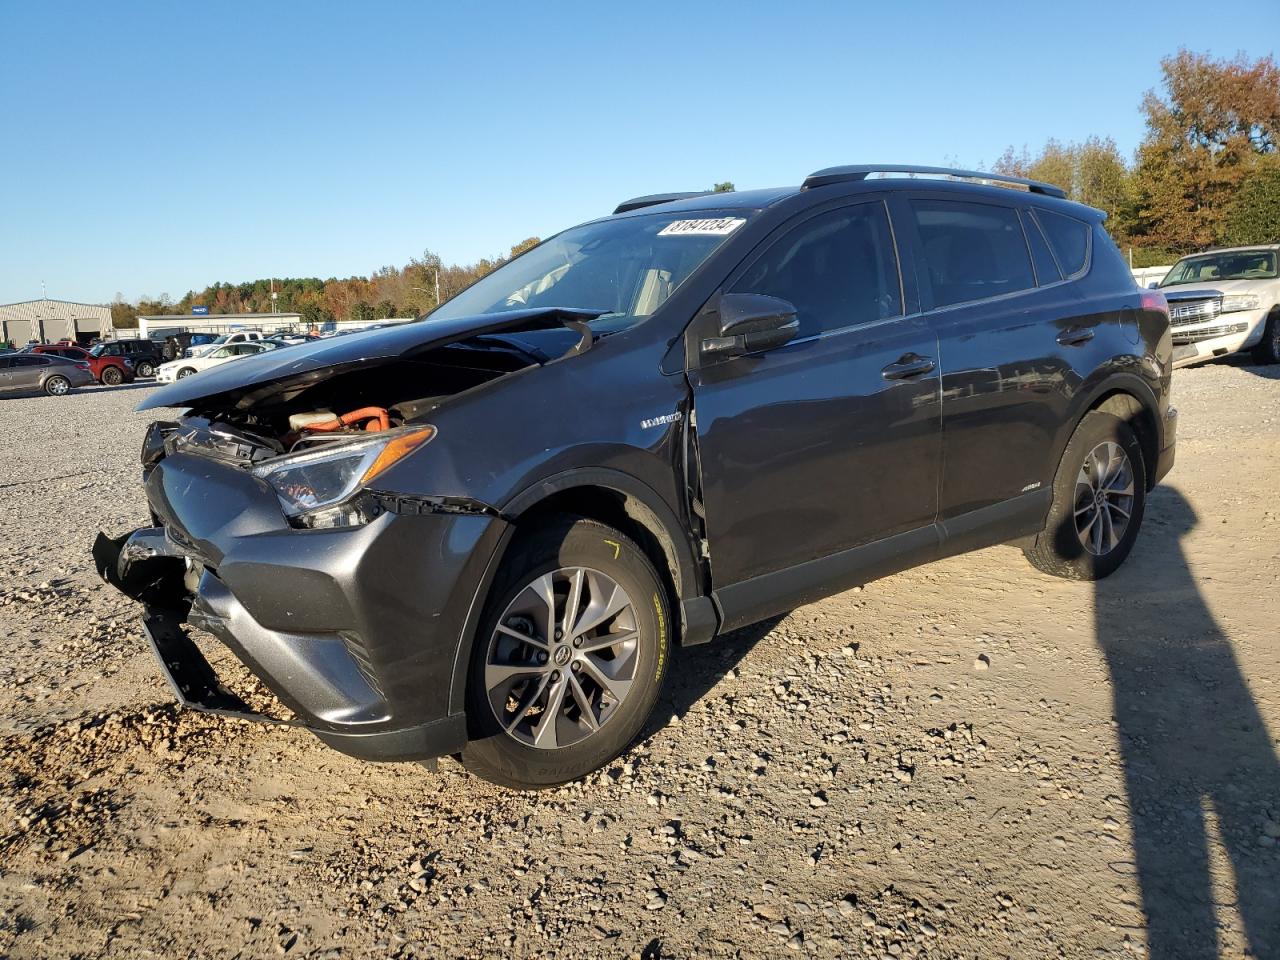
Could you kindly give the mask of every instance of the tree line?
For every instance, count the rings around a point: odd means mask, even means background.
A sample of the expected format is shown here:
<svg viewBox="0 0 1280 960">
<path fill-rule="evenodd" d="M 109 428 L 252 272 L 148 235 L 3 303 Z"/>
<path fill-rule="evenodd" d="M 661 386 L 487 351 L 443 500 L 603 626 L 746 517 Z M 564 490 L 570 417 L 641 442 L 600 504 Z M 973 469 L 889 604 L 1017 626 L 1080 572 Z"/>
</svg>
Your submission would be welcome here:
<svg viewBox="0 0 1280 960">
<path fill-rule="evenodd" d="M 428 250 L 402 267 L 384 266 L 366 277 L 330 278 L 283 278 L 261 279 L 240 284 L 217 282 L 199 291 L 190 291 L 176 301 L 166 294 L 142 298 L 136 303 L 127 303 L 119 293 L 111 304 L 113 325 L 118 328 L 136 327 L 138 315 L 190 314 L 192 306 L 206 306 L 210 314 L 289 312 L 301 313 L 304 324 L 317 326 L 337 320 L 371 321 L 421 316 L 479 278 L 538 243 L 538 238 L 529 238 L 511 247 L 508 253 L 469 264 L 444 264 L 438 255 Z"/>
<path fill-rule="evenodd" d="M 1071 198 L 1106 211 L 1108 229 L 1123 249 L 1131 249 L 1135 267 L 1169 263 L 1181 255 L 1216 245 L 1237 245 L 1280 241 L 1280 69 L 1270 55 L 1252 62 L 1241 56 L 1224 60 L 1184 50 L 1162 61 L 1162 91 L 1148 91 L 1141 105 L 1147 132 L 1131 162 L 1127 162 L 1109 137 L 1092 137 L 1079 144 L 1051 140 L 1035 155 L 1009 147 L 995 165 L 995 172 L 1027 177 L 1061 186 Z"/>
</svg>

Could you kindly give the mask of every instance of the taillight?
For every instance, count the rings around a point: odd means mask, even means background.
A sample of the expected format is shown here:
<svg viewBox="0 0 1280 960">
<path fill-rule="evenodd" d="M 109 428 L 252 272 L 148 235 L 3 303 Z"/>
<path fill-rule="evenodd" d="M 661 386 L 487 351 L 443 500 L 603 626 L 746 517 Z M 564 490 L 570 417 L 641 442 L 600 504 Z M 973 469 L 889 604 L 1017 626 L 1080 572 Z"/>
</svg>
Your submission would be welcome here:
<svg viewBox="0 0 1280 960">
<path fill-rule="evenodd" d="M 83 370 L 87 371 L 91 370 L 91 366 L 88 362 L 84 361 L 75 361 L 75 365 L 79 368 Z"/>
<path fill-rule="evenodd" d="M 1152 289 L 1145 289 L 1141 291 L 1141 308 L 1145 310 L 1160 312 L 1168 316 L 1168 303 L 1164 294 L 1158 290 Z"/>
</svg>

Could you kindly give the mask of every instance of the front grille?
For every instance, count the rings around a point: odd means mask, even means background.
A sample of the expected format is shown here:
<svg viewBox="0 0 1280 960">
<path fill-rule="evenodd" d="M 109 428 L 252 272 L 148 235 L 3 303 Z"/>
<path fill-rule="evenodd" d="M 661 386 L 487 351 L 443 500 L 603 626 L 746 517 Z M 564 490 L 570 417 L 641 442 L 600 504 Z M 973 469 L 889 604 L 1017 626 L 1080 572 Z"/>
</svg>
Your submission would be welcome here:
<svg viewBox="0 0 1280 960">
<path fill-rule="evenodd" d="M 1216 318 L 1220 312 L 1221 304 L 1220 298 L 1215 297 L 1199 300 L 1183 301 L 1170 304 L 1169 313 L 1171 326 L 1175 327 L 1197 323 Z"/>
<path fill-rule="evenodd" d="M 1192 331 L 1175 332 L 1172 339 L 1174 344 L 1188 344 L 1244 332 L 1248 327 L 1248 323 L 1237 323 L 1204 328 Z"/>
</svg>

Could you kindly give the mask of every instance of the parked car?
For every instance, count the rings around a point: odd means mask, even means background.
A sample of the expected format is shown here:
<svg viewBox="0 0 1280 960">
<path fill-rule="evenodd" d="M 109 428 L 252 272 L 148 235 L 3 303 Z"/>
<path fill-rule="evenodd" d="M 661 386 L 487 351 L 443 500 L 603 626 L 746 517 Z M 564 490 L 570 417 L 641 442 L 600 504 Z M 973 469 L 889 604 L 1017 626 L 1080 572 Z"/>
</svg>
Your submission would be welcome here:
<svg viewBox="0 0 1280 960">
<path fill-rule="evenodd" d="M 157 371 L 157 380 L 162 383 L 170 383 L 176 380 L 183 379 L 201 371 L 229 361 L 270 351 L 278 348 L 276 344 L 264 342 L 227 343 L 202 356 L 188 357 L 162 364 Z"/>
<path fill-rule="evenodd" d="M 145 604 L 143 621 L 175 690 L 192 706 L 262 718 L 223 688 L 184 630 L 184 622 L 217 635 L 327 744 L 365 759 L 420 760 L 455 753 L 477 775 L 518 788 L 544 787 L 581 777 L 615 757 L 641 729 L 662 688 L 675 641 L 688 646 L 919 563 L 1012 540 L 1040 571 L 1093 581 L 1117 570 L 1137 540 L 1147 493 L 1174 463 L 1176 414 L 1169 401 L 1172 350 L 1164 296 L 1136 286 L 1098 211 L 1070 202 L 1052 185 L 963 171 L 848 166 L 815 172 L 799 187 L 703 195 L 654 195 L 620 204 L 614 214 L 565 231 L 493 271 L 422 321 L 312 344 L 221 367 L 148 395 L 139 409 L 186 408 L 177 420 L 153 423 L 143 444 L 144 483 L 157 526 L 95 544 L 102 574 Z"/>
<path fill-rule="evenodd" d="M 61 396 L 70 392 L 73 388 L 87 386 L 95 381 L 88 363 L 34 352 L 30 353 L 12 353 L 0 355 L 0 394 L 40 391 L 52 396 Z"/>
<path fill-rule="evenodd" d="M 217 338 L 215 334 L 205 333 L 182 332 L 175 334 L 169 335 L 164 338 L 161 349 L 162 362 L 166 362 L 186 356 L 187 350 L 194 346 L 201 346 L 211 343 Z"/>
<path fill-rule="evenodd" d="M 96 381 L 106 385 L 116 385 L 136 379 L 132 358 L 110 355 L 96 356 L 84 348 L 66 343 L 58 344 L 43 344 L 32 347 L 31 352 L 36 354 L 58 356 L 71 360 L 87 363 Z"/>
<path fill-rule="evenodd" d="M 160 345 L 149 339 L 122 339 L 120 340 L 104 341 L 94 345 L 89 351 L 94 357 L 101 358 L 115 357 L 127 359 L 132 362 L 135 375 L 142 378 L 153 377 L 162 360 Z"/>
<path fill-rule="evenodd" d="M 1169 302 L 1176 368 L 1252 349 L 1254 361 L 1263 364 L 1280 364 L 1280 244 L 1214 250 L 1180 259 L 1158 285 Z"/>
<path fill-rule="evenodd" d="M 184 355 L 188 357 L 198 357 L 209 353 L 221 346 L 258 341 L 264 338 L 264 334 L 257 330 L 243 330 L 222 335 L 208 343 L 189 347 Z"/>
</svg>

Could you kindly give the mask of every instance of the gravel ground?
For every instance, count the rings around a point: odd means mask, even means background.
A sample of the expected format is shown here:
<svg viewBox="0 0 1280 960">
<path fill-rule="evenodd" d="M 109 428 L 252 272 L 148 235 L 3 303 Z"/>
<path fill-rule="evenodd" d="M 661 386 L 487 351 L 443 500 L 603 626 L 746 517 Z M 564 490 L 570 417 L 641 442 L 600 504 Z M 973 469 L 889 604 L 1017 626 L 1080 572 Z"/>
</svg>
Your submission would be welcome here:
<svg viewBox="0 0 1280 960">
<path fill-rule="evenodd" d="M 94 578 L 87 551 L 99 526 L 114 532 L 146 520 L 135 455 L 148 417 L 131 411 L 147 386 L 0 402 L 0 955 L 101 957 L 769 956 L 781 953 L 883 957 L 1280 956 L 1280 657 L 1275 644 L 1280 602 L 1280 370 L 1220 364 L 1178 372 L 1174 398 L 1182 413 L 1178 467 L 1149 503 L 1145 529 L 1127 566 L 1098 587 L 1040 576 L 1011 547 L 982 551 L 879 581 L 682 654 L 652 724 L 630 751 L 591 781 L 534 796 L 508 792 L 470 777 L 449 760 L 434 774 L 414 765 L 364 765 L 327 750 L 306 733 L 177 712 L 145 646 L 132 605 Z"/>
</svg>

